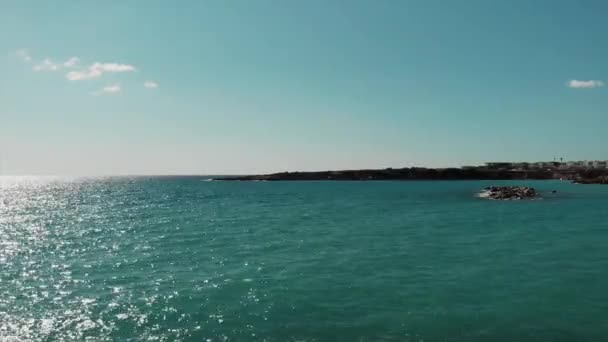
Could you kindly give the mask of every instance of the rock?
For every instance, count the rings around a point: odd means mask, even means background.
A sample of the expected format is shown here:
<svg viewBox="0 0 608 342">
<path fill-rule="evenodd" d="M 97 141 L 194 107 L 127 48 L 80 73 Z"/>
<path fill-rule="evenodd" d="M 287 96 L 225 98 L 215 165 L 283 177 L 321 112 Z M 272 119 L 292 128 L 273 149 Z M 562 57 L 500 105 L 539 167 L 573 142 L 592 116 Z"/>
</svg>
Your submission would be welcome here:
<svg viewBox="0 0 608 342">
<path fill-rule="evenodd" d="M 588 178 L 583 178 L 577 179 L 573 181 L 575 184 L 608 184 L 608 176 L 600 176 L 602 177 Z"/>
<path fill-rule="evenodd" d="M 506 186 L 498 187 L 493 186 L 484 188 L 479 194 L 479 197 L 495 200 L 511 200 L 530 199 L 539 196 L 535 189 L 530 187 L 512 186 Z"/>
</svg>

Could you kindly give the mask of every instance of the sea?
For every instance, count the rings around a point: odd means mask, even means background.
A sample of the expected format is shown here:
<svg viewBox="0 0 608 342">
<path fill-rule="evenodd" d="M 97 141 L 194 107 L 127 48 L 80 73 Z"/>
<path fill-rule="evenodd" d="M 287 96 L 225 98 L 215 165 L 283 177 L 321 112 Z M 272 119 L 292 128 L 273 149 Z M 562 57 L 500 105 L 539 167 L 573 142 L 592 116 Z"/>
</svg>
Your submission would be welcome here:
<svg viewBox="0 0 608 342">
<path fill-rule="evenodd" d="M 231 182 L 209 181 L 208 177 L 104 177 L 100 178 L 0 177 L 0 341 L 462 341 L 608 341 L 608 185 L 577 185 L 562 181 L 316 181 L 290 182 Z M 488 185 L 527 185 L 541 191 L 540 200 L 492 201 L 474 196 Z"/>
</svg>

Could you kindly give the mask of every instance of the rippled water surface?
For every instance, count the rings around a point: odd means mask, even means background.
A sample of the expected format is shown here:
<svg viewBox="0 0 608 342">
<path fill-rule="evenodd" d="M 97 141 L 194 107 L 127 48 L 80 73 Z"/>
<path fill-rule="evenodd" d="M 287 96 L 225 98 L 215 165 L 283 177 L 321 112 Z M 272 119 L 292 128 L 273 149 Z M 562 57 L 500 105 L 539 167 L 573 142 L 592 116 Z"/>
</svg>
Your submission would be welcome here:
<svg viewBox="0 0 608 342">
<path fill-rule="evenodd" d="M 113 178 L 0 178 L 0 341 L 401 341 L 605 341 L 608 330 L 608 186 L 576 185 L 553 181 L 524 183 L 545 191 L 545 199 L 533 201 L 494 202 L 475 198 L 473 194 L 489 182 L 209 182 L 197 177 Z M 557 188 L 557 195 L 547 193 Z"/>
</svg>

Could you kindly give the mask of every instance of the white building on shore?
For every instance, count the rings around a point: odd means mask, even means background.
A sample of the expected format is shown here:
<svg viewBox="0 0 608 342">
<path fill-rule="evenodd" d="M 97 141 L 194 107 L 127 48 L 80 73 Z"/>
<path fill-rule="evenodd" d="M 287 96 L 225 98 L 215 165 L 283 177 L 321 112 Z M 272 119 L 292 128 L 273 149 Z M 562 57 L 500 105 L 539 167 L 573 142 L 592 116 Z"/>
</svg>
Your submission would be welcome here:
<svg viewBox="0 0 608 342">
<path fill-rule="evenodd" d="M 560 162 L 556 161 L 546 162 L 491 162 L 485 163 L 485 167 L 490 169 L 515 170 L 548 170 L 557 169 L 561 170 L 578 169 L 608 169 L 608 160 L 587 160 L 585 161 L 568 161 Z"/>
<path fill-rule="evenodd" d="M 604 169 L 608 168 L 608 161 L 604 160 L 597 160 L 589 161 L 585 160 L 587 161 L 570 161 L 561 163 L 560 167 L 558 168 L 563 169 L 575 169 L 579 168 L 590 169 Z"/>
</svg>

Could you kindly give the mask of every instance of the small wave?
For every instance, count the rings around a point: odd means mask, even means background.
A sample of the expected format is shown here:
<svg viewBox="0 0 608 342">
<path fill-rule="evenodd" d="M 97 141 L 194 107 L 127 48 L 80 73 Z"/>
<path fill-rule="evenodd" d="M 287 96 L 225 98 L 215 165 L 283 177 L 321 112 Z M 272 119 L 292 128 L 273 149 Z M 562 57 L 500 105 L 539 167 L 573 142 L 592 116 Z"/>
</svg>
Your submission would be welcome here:
<svg viewBox="0 0 608 342">
<path fill-rule="evenodd" d="M 490 197 L 490 191 L 486 190 L 483 190 L 481 191 L 474 196 L 481 198 L 486 198 Z"/>
</svg>

